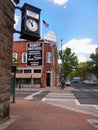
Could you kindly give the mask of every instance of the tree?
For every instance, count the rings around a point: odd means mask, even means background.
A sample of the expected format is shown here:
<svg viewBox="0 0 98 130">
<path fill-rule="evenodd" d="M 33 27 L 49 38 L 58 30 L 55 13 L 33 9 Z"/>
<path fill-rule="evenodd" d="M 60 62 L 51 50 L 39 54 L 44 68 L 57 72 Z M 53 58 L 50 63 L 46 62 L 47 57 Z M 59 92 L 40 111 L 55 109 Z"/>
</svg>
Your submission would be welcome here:
<svg viewBox="0 0 98 130">
<path fill-rule="evenodd" d="M 75 53 L 72 53 L 71 48 L 68 48 L 68 47 L 64 50 L 60 50 L 59 53 L 60 58 L 62 62 L 61 67 L 63 70 L 64 77 L 66 80 L 66 78 L 72 71 L 72 70 L 76 68 L 78 64 L 78 60 L 76 55 L 75 57 Z"/>
<path fill-rule="evenodd" d="M 97 76 L 98 79 L 98 54 L 94 54 L 93 52 L 90 56 L 90 57 L 92 60 L 91 61 L 93 66 L 92 69 L 93 73 Z"/>
<path fill-rule="evenodd" d="M 79 76 L 83 78 L 85 80 L 88 74 L 92 72 L 92 66 L 91 62 L 87 61 L 88 62 L 83 62 L 79 63 L 79 64 L 76 70 Z"/>
</svg>

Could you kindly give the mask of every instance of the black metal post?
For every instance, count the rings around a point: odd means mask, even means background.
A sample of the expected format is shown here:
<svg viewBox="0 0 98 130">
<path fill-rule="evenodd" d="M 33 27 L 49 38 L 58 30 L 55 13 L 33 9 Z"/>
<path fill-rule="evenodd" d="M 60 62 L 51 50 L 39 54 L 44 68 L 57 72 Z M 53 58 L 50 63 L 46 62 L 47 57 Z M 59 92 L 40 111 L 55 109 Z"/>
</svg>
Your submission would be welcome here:
<svg viewBox="0 0 98 130">
<path fill-rule="evenodd" d="M 12 66 L 12 94 L 13 96 L 12 103 L 15 103 L 15 92 L 16 80 L 16 66 Z"/>
</svg>

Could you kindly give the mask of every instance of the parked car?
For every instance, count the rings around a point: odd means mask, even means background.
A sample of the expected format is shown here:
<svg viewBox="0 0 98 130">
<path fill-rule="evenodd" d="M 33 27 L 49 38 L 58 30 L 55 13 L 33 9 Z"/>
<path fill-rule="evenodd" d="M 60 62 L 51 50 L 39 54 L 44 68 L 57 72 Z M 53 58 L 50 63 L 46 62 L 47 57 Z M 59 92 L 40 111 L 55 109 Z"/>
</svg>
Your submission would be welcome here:
<svg viewBox="0 0 98 130">
<path fill-rule="evenodd" d="M 65 81 L 65 86 L 70 86 L 71 84 L 72 83 L 68 80 Z"/>
<path fill-rule="evenodd" d="M 80 82 L 80 78 L 78 77 L 73 77 L 72 82 L 73 83 L 79 83 Z"/>
</svg>

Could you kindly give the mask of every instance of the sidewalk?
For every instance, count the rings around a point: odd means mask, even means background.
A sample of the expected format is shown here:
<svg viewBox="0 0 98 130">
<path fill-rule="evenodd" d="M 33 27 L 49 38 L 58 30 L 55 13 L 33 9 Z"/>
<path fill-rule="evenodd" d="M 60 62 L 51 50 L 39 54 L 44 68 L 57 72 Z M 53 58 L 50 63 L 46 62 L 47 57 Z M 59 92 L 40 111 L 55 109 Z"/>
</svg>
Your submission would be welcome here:
<svg viewBox="0 0 98 130">
<path fill-rule="evenodd" d="M 88 120 L 92 119 L 96 119 L 95 117 L 88 115 L 72 111 L 62 108 L 51 105 L 40 101 L 30 101 L 22 99 L 21 100 L 17 100 L 17 102 L 12 104 L 11 105 L 10 115 L 10 119 L 1 124 L 0 125 L 0 130 L 97 130 L 92 125 L 88 123 Z M 68 89 L 72 89 L 70 88 L 65 88 Z M 48 90 L 46 89 L 45 89 L 43 90 Z"/>
<path fill-rule="evenodd" d="M 23 87 L 19 89 L 17 86 L 16 91 L 52 91 L 56 90 L 59 91 L 60 90 L 61 92 L 61 88 L 59 87 L 54 87 L 56 86 L 52 87 L 40 88 L 28 87 L 24 87 L 23 89 Z M 66 86 L 64 90 L 72 90 L 74 89 L 70 86 Z"/>
</svg>

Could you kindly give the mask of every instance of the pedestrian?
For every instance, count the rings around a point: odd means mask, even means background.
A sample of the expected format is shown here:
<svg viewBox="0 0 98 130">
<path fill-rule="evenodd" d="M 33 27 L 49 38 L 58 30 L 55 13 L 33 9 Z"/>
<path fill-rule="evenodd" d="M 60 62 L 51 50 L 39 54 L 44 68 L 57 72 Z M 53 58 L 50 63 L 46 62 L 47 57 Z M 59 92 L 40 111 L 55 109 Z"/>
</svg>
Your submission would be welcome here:
<svg viewBox="0 0 98 130">
<path fill-rule="evenodd" d="M 61 89 L 64 89 L 65 85 L 65 83 L 63 79 L 61 82 Z"/>
</svg>

